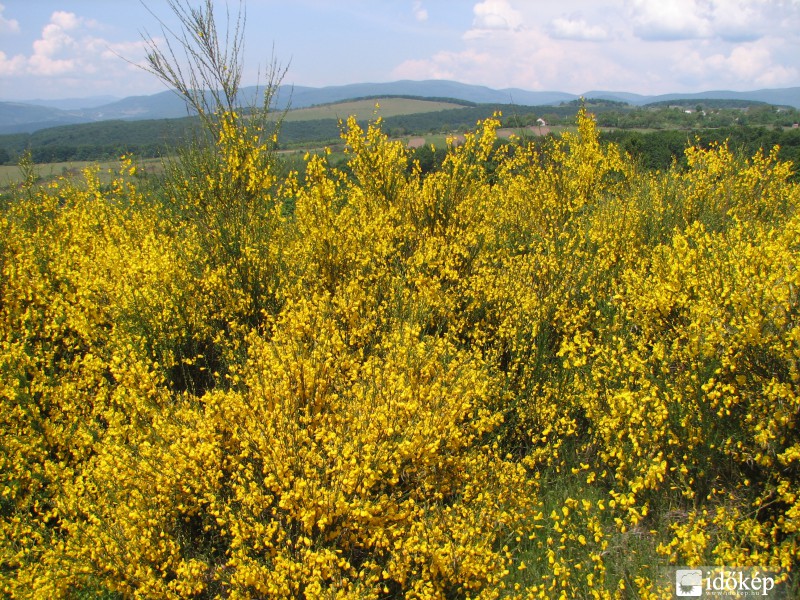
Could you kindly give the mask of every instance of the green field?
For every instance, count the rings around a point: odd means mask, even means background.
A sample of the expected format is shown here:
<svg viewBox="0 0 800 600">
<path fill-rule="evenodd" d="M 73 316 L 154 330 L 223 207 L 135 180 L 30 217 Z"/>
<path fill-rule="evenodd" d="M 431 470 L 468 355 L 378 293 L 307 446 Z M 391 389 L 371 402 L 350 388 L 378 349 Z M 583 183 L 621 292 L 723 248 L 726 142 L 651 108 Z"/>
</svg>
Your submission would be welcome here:
<svg viewBox="0 0 800 600">
<path fill-rule="evenodd" d="M 285 114 L 278 142 L 279 153 L 285 166 L 303 173 L 305 169 L 301 158 L 306 152 L 317 153 L 328 147 L 334 152 L 330 159 L 337 165 L 345 161 L 338 120 L 354 116 L 362 127 L 379 117 L 383 118 L 382 129 L 390 137 L 413 149 L 425 143 L 444 151 L 448 137 L 457 139 L 479 122 L 498 112 L 502 115 L 497 137 L 506 140 L 513 136 L 528 140 L 575 129 L 573 120 L 578 104 L 542 107 L 497 106 L 491 105 L 465 106 L 455 101 L 401 97 L 359 99 L 293 110 Z M 732 148 L 750 155 L 760 149 L 780 148 L 778 157 L 800 165 L 800 129 L 789 128 L 774 119 L 788 117 L 782 112 L 760 110 L 748 115 L 748 123 L 722 127 L 726 120 L 741 114 L 741 110 L 710 107 L 702 123 L 675 122 L 674 118 L 686 119 L 693 116 L 670 108 L 648 109 L 594 103 L 586 108 L 594 115 L 603 141 L 613 141 L 649 169 L 668 169 L 674 160 L 685 165 L 683 151 L 689 143 L 729 143 Z M 0 135 L 0 161 L 8 164 L 0 167 L 0 190 L 7 190 L 20 181 L 20 171 L 15 165 L 27 147 L 43 183 L 79 171 L 91 163 L 84 159 L 96 159 L 102 171 L 116 168 L 116 159 L 123 154 L 138 156 L 143 173 L 160 174 L 160 157 L 168 147 L 178 147 L 191 137 L 196 122 L 192 119 L 93 123 L 39 130 L 33 134 Z M 548 126 L 539 127 L 536 122 L 543 117 Z"/>
<path fill-rule="evenodd" d="M 444 110 L 466 108 L 462 105 L 454 103 L 406 98 L 389 98 L 377 99 L 371 98 L 292 110 L 286 113 L 285 121 L 300 121 L 326 119 L 346 119 L 351 116 L 355 116 L 359 120 L 370 119 L 379 116 L 385 118 L 396 116 L 435 112 Z M 376 104 L 380 106 L 376 111 Z"/>
<path fill-rule="evenodd" d="M 51 181 L 61 176 L 73 176 L 79 174 L 89 166 L 98 166 L 101 182 L 106 183 L 115 178 L 119 168 L 119 161 L 69 161 L 52 163 L 36 164 L 34 168 L 41 182 Z M 20 167 L 16 165 L 0 165 L 0 192 L 22 183 L 23 176 Z M 162 172 L 162 160 L 158 158 L 137 160 L 137 164 L 142 173 L 154 174 Z"/>
</svg>

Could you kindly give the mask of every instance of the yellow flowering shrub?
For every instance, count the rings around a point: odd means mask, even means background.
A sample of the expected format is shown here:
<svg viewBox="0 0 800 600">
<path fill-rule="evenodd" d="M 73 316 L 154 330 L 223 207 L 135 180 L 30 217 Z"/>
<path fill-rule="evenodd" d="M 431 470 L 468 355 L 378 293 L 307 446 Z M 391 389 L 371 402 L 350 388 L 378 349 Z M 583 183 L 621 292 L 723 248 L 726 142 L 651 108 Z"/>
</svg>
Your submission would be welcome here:
<svg viewBox="0 0 800 600">
<path fill-rule="evenodd" d="M 244 115 L 220 112 L 213 144 L 186 149 L 168 166 L 163 186 L 144 189 L 129 158 L 107 185 L 94 170 L 38 188 L 31 180 L 0 213 L 0 588 L 5 597 L 269 598 L 585 598 L 672 597 L 658 570 L 669 564 L 757 565 L 795 572 L 800 522 L 800 268 L 800 192 L 774 151 L 744 159 L 723 146 L 687 148 L 688 169 L 644 174 L 617 147 L 601 145 L 592 116 L 581 111 L 575 130 L 539 145 L 496 141 L 497 119 L 489 119 L 449 151 L 441 169 L 423 176 L 402 145 L 382 133 L 379 121 L 363 129 L 352 118 L 342 129 L 350 160 L 347 169 L 333 168 L 323 154 L 308 157 L 306 178 L 277 176 L 273 141 Z"/>
</svg>

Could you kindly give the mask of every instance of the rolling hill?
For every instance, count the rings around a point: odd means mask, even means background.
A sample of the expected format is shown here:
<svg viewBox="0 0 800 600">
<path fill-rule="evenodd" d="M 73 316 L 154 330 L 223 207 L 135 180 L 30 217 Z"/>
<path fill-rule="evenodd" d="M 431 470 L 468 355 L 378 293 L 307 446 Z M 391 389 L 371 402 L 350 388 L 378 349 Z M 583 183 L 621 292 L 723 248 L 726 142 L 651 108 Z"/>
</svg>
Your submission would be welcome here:
<svg viewBox="0 0 800 600">
<path fill-rule="evenodd" d="M 485 104 L 490 103 L 530 106 L 555 105 L 577 99 L 579 95 L 555 91 L 532 91 L 513 88 L 499 90 L 444 80 L 400 81 L 384 83 L 367 83 L 317 88 L 286 85 L 281 86 L 275 98 L 277 107 L 298 109 L 369 97 L 404 96 Z M 187 116 L 188 112 L 183 100 L 169 90 L 158 94 L 130 97 L 97 106 L 89 101 L 84 108 L 75 108 L 82 103 L 73 99 L 33 104 L 14 102 L 0 102 L 0 133 L 28 133 L 54 126 L 112 120 L 142 120 L 179 118 Z M 721 91 L 710 91 L 691 94 L 671 94 L 652 96 L 610 91 L 587 91 L 582 97 L 615 100 L 638 106 L 658 102 L 680 99 L 739 99 L 800 108 L 800 87 L 791 88 L 758 90 L 749 92 Z M 254 86 L 241 89 L 242 104 L 248 104 L 257 98 L 262 90 Z"/>
</svg>

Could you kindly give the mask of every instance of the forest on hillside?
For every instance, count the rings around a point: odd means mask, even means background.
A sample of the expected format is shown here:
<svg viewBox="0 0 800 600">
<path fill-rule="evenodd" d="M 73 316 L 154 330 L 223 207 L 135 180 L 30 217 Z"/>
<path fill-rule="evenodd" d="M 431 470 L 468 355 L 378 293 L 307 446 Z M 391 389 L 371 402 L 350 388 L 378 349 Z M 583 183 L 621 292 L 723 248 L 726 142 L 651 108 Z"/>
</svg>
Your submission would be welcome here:
<svg viewBox="0 0 800 600">
<path fill-rule="evenodd" d="M 518 129 L 520 137 L 535 135 L 527 129 L 540 119 L 552 126 L 571 126 L 582 105 L 595 116 L 603 140 L 616 143 L 648 168 L 668 168 L 673 160 L 681 162 L 684 148 L 691 143 L 729 142 L 732 148 L 751 156 L 757 150 L 780 146 L 780 158 L 800 165 L 800 129 L 791 126 L 800 121 L 800 114 L 796 109 L 736 101 L 705 100 L 702 104 L 674 102 L 669 105 L 639 108 L 617 102 L 596 100 L 582 104 L 577 102 L 557 106 L 473 105 L 455 109 L 387 117 L 383 121 L 383 129 L 391 137 L 399 139 L 415 136 L 462 133 L 472 129 L 480 121 L 501 113 L 503 127 Z M 27 150 L 34 163 L 47 163 L 94 160 L 115 160 L 125 154 L 146 158 L 166 156 L 199 132 L 199 121 L 195 118 L 148 121 L 111 121 L 51 128 L 28 134 L 0 135 L 0 164 L 16 164 Z M 279 147 L 285 150 L 298 150 L 341 145 L 341 124 L 335 119 L 285 120 L 279 130 Z M 358 123 L 363 128 L 368 126 L 368 119 Z"/>
</svg>

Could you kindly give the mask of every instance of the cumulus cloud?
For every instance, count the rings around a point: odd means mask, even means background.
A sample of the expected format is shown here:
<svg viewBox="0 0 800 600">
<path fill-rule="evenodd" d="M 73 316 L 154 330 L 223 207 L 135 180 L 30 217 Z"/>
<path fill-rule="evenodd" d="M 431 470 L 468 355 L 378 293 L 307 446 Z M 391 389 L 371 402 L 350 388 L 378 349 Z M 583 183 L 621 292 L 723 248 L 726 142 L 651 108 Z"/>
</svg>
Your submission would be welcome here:
<svg viewBox="0 0 800 600">
<path fill-rule="evenodd" d="M 75 14 L 62 11 L 57 11 L 52 14 L 50 21 L 43 29 L 41 38 L 33 42 L 33 53 L 28 60 L 29 70 L 32 74 L 48 76 L 52 76 L 69 73 L 77 69 L 78 65 L 78 55 L 81 49 L 81 45 L 69 31 L 78 29 L 81 23 Z"/>
<path fill-rule="evenodd" d="M 3 15 L 5 8 L 4 4 L 0 4 L 0 32 L 5 33 L 18 33 L 20 30 L 19 22 L 14 19 L 6 19 Z"/>
<path fill-rule="evenodd" d="M 443 50 L 434 54 L 428 58 L 402 61 L 392 72 L 392 76 L 399 79 L 452 79 L 464 81 L 470 80 L 466 73 L 481 77 L 478 73 L 488 74 L 503 71 L 502 54 L 480 46 L 483 42 L 494 40 L 503 48 L 522 27 L 522 15 L 506 0 L 485 0 L 474 4 L 472 27 L 463 34 L 462 38 L 471 46 L 462 50 Z"/>
<path fill-rule="evenodd" d="M 594 41 L 604 41 L 610 39 L 610 35 L 603 26 L 590 24 L 582 19 L 575 19 L 560 17 L 551 22 L 550 31 L 552 36 L 558 39 L 571 40 Z"/>
<path fill-rule="evenodd" d="M 774 8 L 775 4 L 761 0 L 661 0 L 654 2 L 647 0 L 629 0 L 629 13 L 635 35 L 644 40 L 655 41 L 672 41 L 696 39 L 719 39 L 732 42 L 752 41 L 763 37 L 768 31 L 764 14 Z"/>
<path fill-rule="evenodd" d="M 474 5 L 473 9 L 474 17 L 472 28 L 464 34 L 465 39 L 479 38 L 498 32 L 518 31 L 522 28 L 523 22 L 521 13 L 510 5 L 507 0 L 485 0 Z"/>
<path fill-rule="evenodd" d="M 715 52 L 704 54 L 696 50 L 690 50 L 679 56 L 673 66 L 674 75 L 684 79 L 691 85 L 713 78 L 728 82 L 732 88 L 752 89 L 760 87 L 780 87 L 789 85 L 796 80 L 800 74 L 797 68 L 777 63 L 767 45 L 758 43 L 749 43 L 736 46 L 729 53 Z"/>
<path fill-rule="evenodd" d="M 638 0 L 615 0 L 600 8 L 594 3 L 566 0 L 561 7 L 536 5 L 518 0 L 490 0 L 473 4 L 473 22 L 460 37 L 461 47 L 444 47 L 426 57 L 403 62 L 392 71 L 392 77 L 407 79 L 450 79 L 500 88 L 513 87 L 534 90 L 558 90 L 580 93 L 595 89 L 650 93 L 796 86 L 800 73 L 796 55 L 799 39 L 800 1 L 791 4 L 769 0 L 664 0 L 658 3 Z M 592 42 L 592 52 L 587 52 L 586 41 Z"/>
<path fill-rule="evenodd" d="M 84 19 L 79 17 L 73 13 L 64 11 L 56 11 L 51 15 L 50 22 L 45 29 L 55 28 L 66 31 L 78 29 L 84 22 Z"/>
<path fill-rule="evenodd" d="M 0 76 L 27 77 L 27 87 L 33 89 L 44 83 L 51 89 L 58 88 L 71 89 L 72 93 L 85 93 L 108 84 L 110 80 L 118 80 L 117 88 L 124 91 L 140 81 L 136 68 L 120 59 L 121 55 L 132 61 L 142 61 L 145 53 L 145 42 L 111 42 L 97 35 L 100 25 L 95 21 L 67 11 L 54 11 L 43 28 L 40 35 L 32 44 L 30 53 L 10 56 L 0 52 Z"/>
<path fill-rule="evenodd" d="M 414 1 L 412 7 L 413 14 L 416 20 L 422 22 L 427 21 L 428 17 L 428 12 L 423 6 L 421 1 Z"/>
<path fill-rule="evenodd" d="M 394 69 L 392 75 L 399 79 L 413 79 L 417 80 L 436 79 L 442 79 L 463 80 L 463 74 L 466 70 L 484 67 L 492 61 L 491 54 L 471 49 L 459 52 L 447 51 L 438 52 L 428 59 L 410 60 L 405 61 Z"/>
<path fill-rule="evenodd" d="M 4 52 L 0 51 L 0 76 L 9 76 L 16 75 L 24 71 L 25 63 L 25 57 L 21 55 L 17 55 L 9 58 Z"/>
<path fill-rule="evenodd" d="M 654 2 L 647 0 L 633 0 L 631 4 L 633 19 L 634 32 L 639 37 L 646 40 L 671 41 L 709 37 L 712 31 L 709 20 L 700 12 L 706 9 L 693 0 L 661 0 Z"/>
<path fill-rule="evenodd" d="M 711 26 L 717 36 L 726 41 L 734 42 L 753 41 L 762 37 L 768 29 L 765 21 L 765 17 L 762 11 L 766 6 L 744 0 L 731 0 L 727 2 L 721 2 L 717 0 L 711 5 L 710 18 Z"/>
<path fill-rule="evenodd" d="M 625 66 L 617 64 L 613 59 L 597 55 L 587 56 L 584 42 L 564 42 L 553 39 L 540 29 L 526 28 L 516 32 L 509 31 L 495 37 L 473 38 L 465 39 L 466 47 L 460 50 L 443 50 L 423 59 L 405 61 L 392 71 L 391 77 L 401 79 L 447 79 L 489 86 L 500 89 L 514 87 L 530 90 L 559 90 L 580 93 L 599 85 L 595 81 L 606 81 L 605 87 L 630 78 L 632 74 Z"/>
</svg>

